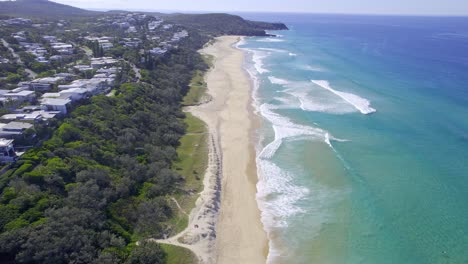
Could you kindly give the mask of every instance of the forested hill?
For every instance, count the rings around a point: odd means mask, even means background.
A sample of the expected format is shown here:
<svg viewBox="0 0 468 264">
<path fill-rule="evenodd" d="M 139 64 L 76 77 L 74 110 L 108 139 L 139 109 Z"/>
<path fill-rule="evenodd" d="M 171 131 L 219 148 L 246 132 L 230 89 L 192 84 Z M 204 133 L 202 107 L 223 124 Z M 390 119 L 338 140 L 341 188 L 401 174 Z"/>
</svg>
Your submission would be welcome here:
<svg viewBox="0 0 468 264">
<path fill-rule="evenodd" d="M 212 35 L 235 35 L 258 36 L 263 36 L 268 34 L 264 30 L 288 30 L 287 26 L 281 23 L 272 23 L 251 21 L 245 20 L 239 16 L 220 13 L 215 13 L 213 14 L 175 14 L 167 16 L 166 19 L 171 22 L 179 24 L 191 29 L 197 30 L 204 33 Z"/>
<path fill-rule="evenodd" d="M 263 36 L 268 35 L 264 30 L 287 30 L 288 28 L 283 23 L 270 23 L 245 20 L 239 16 L 221 13 L 205 14 L 174 14 L 166 15 L 157 13 L 158 16 L 163 16 L 167 21 L 182 25 L 188 28 L 212 36 L 229 35 Z M 0 1 L 0 16 L 24 17 L 33 18 L 46 18 L 90 16 L 107 13 L 87 10 L 74 7 L 45 0 L 17 0 L 15 1 Z M 106 14 L 115 13 L 115 11 L 110 11 Z"/>
<path fill-rule="evenodd" d="M 90 11 L 46 0 L 17 0 L 15 1 L 0 1 L 0 15 L 4 15 L 20 17 L 30 17 L 34 18 L 39 17 L 58 17 L 81 16 L 85 16 L 99 14 L 99 12 Z"/>
</svg>

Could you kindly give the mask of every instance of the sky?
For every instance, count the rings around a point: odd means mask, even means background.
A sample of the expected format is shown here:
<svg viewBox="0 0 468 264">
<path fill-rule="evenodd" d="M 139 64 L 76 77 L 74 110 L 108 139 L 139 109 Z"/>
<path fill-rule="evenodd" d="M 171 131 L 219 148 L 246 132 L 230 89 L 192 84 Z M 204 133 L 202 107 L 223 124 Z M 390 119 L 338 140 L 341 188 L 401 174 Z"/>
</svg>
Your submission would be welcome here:
<svg viewBox="0 0 468 264">
<path fill-rule="evenodd" d="M 114 9 L 160 11 L 213 11 L 236 12 L 252 11 L 259 12 L 294 12 L 317 13 L 335 13 L 358 14 L 383 14 L 422 15 L 468 15 L 468 0 L 228 0 L 123 0 L 52 0 L 55 2 L 91 9 Z"/>
</svg>

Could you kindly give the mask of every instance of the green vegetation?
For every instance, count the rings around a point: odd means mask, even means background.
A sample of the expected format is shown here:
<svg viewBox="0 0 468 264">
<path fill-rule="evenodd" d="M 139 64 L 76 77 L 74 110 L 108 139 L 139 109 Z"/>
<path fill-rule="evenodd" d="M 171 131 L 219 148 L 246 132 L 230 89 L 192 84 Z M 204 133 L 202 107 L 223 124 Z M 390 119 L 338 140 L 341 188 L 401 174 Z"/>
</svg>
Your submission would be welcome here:
<svg viewBox="0 0 468 264">
<path fill-rule="evenodd" d="M 194 254 L 194 253 L 187 249 L 170 245 L 165 244 L 161 244 L 161 248 L 167 253 L 167 264 L 186 264 L 191 263 L 195 264 L 198 263 L 197 257 Z"/>
<path fill-rule="evenodd" d="M 245 20 L 239 16 L 224 14 L 177 14 L 168 16 L 166 19 L 174 23 L 182 24 L 188 28 L 201 32 L 204 34 L 217 36 L 222 35 L 234 35 L 257 36 L 267 36 L 265 30 L 283 30 L 287 28 L 283 23 L 268 23 L 256 22 Z"/>
<path fill-rule="evenodd" d="M 197 71 L 191 81 L 190 85 L 190 89 L 186 96 L 184 98 L 183 105 L 188 106 L 200 104 L 207 95 L 206 96 L 207 85 L 204 79 L 204 72 L 200 71 Z"/>
<path fill-rule="evenodd" d="M 128 246 L 147 238 L 160 238 L 164 234 L 174 233 L 169 220 L 175 216 L 174 211 L 170 205 L 170 198 L 186 194 L 184 182 L 193 182 L 192 178 L 181 175 L 172 170 L 172 162 L 178 159 L 176 148 L 180 145 L 179 141 L 186 131 L 186 126 L 181 121 L 184 115 L 180 110 L 180 103 L 187 90 L 193 72 L 207 68 L 199 53 L 187 49 L 172 54 L 150 72 L 152 84 L 142 83 L 120 85 L 114 97 L 98 96 L 93 97 L 90 104 L 78 107 L 42 147 L 30 150 L 13 167 L 1 177 L 1 189 L 0 204 L 9 213 L 0 215 L 0 259 L 15 259 L 20 263 L 51 263 L 90 262 L 103 263 L 104 258 L 112 263 L 123 263 L 134 259 L 140 247 Z M 165 254 L 156 250 L 162 261 Z M 199 130 L 189 122 L 189 127 Z"/>
<path fill-rule="evenodd" d="M 88 16 L 98 14 L 98 12 L 95 12 L 73 7 L 45 0 L 18 0 L 14 1 L 0 1 L 0 14 L 5 15 L 14 16 L 37 17 L 58 17 L 81 16 Z"/>
<path fill-rule="evenodd" d="M 207 85 L 205 81 L 205 71 L 196 71 L 191 81 L 190 85 L 190 89 L 185 97 L 184 96 L 183 105 L 186 106 L 197 105 L 204 102 L 208 99 L 209 95 L 207 93 Z M 208 66 L 211 67 L 213 62 L 213 56 L 209 55 L 202 55 L 203 59 Z"/>
<path fill-rule="evenodd" d="M 38 25 L 10 25 L 0 28 L 0 33 L 21 58 L 22 63 L 18 62 L 7 48 L 0 44 L 0 55 L 10 61 L 0 65 L 0 88 L 14 88 L 19 81 L 30 79 L 25 70 L 32 69 L 42 78 L 60 72 L 66 72 L 76 64 L 89 64 L 88 52 L 95 56 L 110 56 L 121 59 L 115 81 L 115 86 L 109 96 L 98 95 L 74 105 L 68 118 L 60 121 L 52 120 L 47 124 L 36 124 L 34 129 L 41 144 L 32 141 L 32 134 L 28 131 L 24 139 L 17 139 L 15 143 L 38 146 L 29 150 L 0 176 L 0 263 L 196 263 L 196 257 L 187 249 L 154 243 L 147 239 L 173 235 L 187 227 L 188 216 L 203 186 L 203 176 L 208 164 L 208 135 L 206 125 L 194 116 L 182 112 L 182 106 L 198 104 L 207 99 L 204 74 L 212 63 L 213 57 L 199 55 L 198 51 L 215 36 L 223 34 L 265 35 L 264 29 L 280 29 L 281 25 L 247 21 L 237 16 L 222 14 L 194 15 L 161 15 L 172 28 L 150 32 L 147 26 L 153 16 L 135 19 L 136 32 L 128 33 L 125 28 L 114 26 L 113 12 L 104 13 L 87 11 L 44 0 L 20 0 L 0 3 L 0 15 L 5 19 L 9 15 L 33 18 Z M 35 56 L 27 52 L 12 36 L 22 30 L 27 41 L 38 43 L 48 50 L 47 58 L 58 54 L 42 36 L 53 35 L 66 43 L 72 43 L 76 48 L 73 55 L 64 56 L 47 64 L 37 62 Z M 150 51 L 183 30 L 187 30 L 189 36 L 163 47 L 168 51 L 161 55 L 151 55 Z M 96 42 L 87 42 L 85 36 L 112 36 L 113 48 L 105 50 Z M 123 38 L 138 38 L 137 49 L 122 42 Z M 75 74 L 82 78 L 91 78 L 96 70 L 82 73 L 76 70 Z M 65 18 L 55 22 L 50 18 Z"/>
<path fill-rule="evenodd" d="M 185 178 L 184 191 L 179 193 L 174 197 L 182 208 L 183 212 L 182 212 L 176 207 L 173 208 L 178 212 L 170 221 L 174 224 L 176 233 L 181 231 L 187 227 L 188 219 L 188 214 L 195 204 L 199 192 L 201 192 L 203 188 L 203 176 L 208 164 L 208 135 L 206 126 L 204 122 L 190 114 L 187 113 L 185 121 L 187 125 L 187 132 L 180 140 L 180 145 L 177 149 L 178 158 L 172 167 Z"/>
</svg>

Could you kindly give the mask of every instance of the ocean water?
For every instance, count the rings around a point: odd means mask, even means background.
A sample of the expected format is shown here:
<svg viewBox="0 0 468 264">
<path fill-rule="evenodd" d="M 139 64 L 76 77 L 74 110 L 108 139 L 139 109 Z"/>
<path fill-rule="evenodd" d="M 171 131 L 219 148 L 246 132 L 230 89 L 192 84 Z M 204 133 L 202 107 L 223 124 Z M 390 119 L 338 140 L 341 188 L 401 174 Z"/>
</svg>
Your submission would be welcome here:
<svg viewBox="0 0 468 264">
<path fill-rule="evenodd" d="M 256 133 L 259 140 L 257 159 L 259 177 L 257 198 L 262 214 L 262 221 L 270 239 L 269 263 L 468 263 L 468 18 L 356 16 L 331 15 L 241 14 L 248 19 L 285 22 L 292 30 L 275 32 L 279 37 L 248 38 L 237 46 L 248 51 L 245 66 L 255 83 L 253 106 L 262 118 L 262 128 Z"/>
</svg>

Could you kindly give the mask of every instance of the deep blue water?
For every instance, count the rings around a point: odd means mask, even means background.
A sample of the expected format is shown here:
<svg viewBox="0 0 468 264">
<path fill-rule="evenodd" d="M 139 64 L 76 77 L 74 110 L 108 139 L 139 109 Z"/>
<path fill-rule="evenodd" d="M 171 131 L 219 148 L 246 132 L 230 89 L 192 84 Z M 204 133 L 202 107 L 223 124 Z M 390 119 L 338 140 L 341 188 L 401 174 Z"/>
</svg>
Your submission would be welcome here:
<svg viewBox="0 0 468 264">
<path fill-rule="evenodd" d="M 246 66 L 257 81 L 256 104 L 258 111 L 264 117 L 263 128 L 258 131 L 260 140 L 258 160 L 260 178 L 258 198 L 265 226 L 271 239 L 269 261 L 276 263 L 468 263 L 468 18 L 281 14 L 241 14 L 248 19 L 285 22 L 291 31 L 273 32 L 282 35 L 277 38 L 249 38 L 240 47 L 250 50 Z"/>
</svg>

